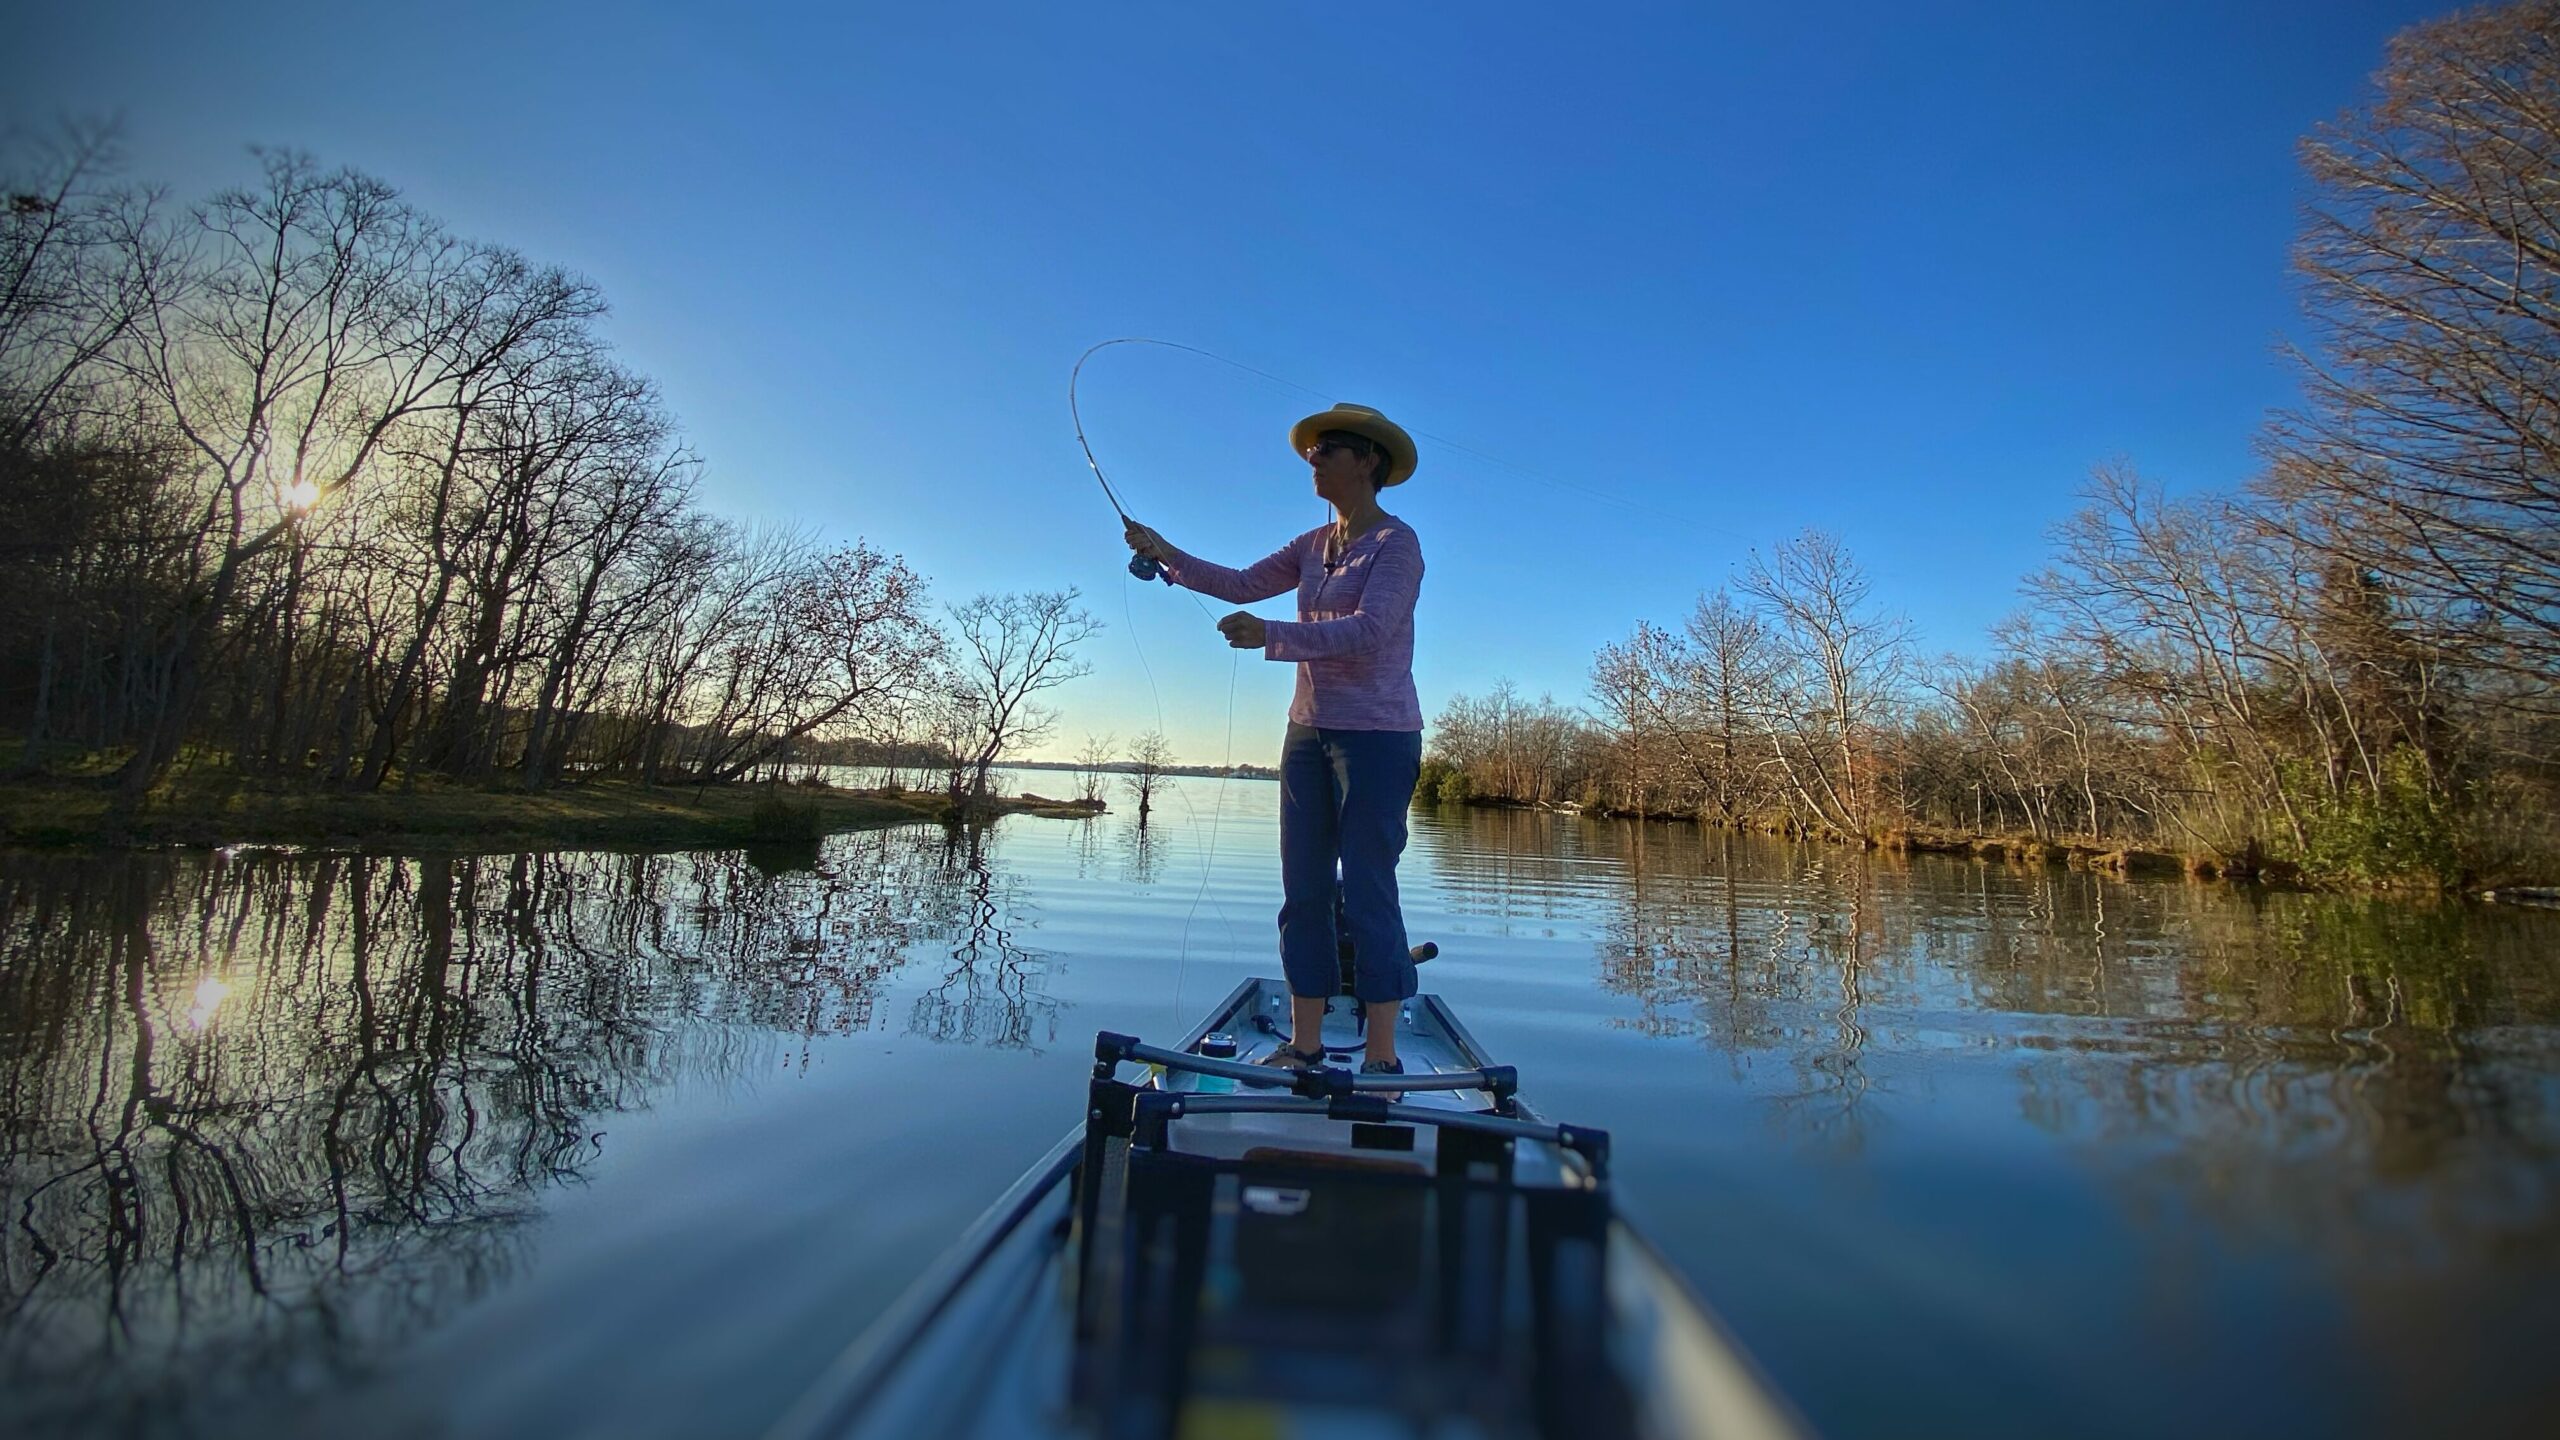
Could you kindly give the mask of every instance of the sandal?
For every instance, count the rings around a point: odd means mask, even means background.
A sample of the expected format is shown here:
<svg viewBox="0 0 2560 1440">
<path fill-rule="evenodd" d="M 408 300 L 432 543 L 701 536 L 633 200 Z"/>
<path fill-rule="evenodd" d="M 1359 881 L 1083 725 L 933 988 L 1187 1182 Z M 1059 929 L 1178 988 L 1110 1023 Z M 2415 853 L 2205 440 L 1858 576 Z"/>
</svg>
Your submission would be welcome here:
<svg viewBox="0 0 2560 1440">
<path fill-rule="evenodd" d="M 1326 1057 L 1323 1051 L 1306 1052 L 1297 1050 L 1292 1044 L 1284 1042 L 1256 1062 L 1260 1065 L 1291 1070 L 1304 1070 L 1322 1067 Z"/>
<path fill-rule="evenodd" d="M 1385 1075 L 1400 1076 L 1407 1073 L 1400 1059 L 1394 1060 L 1366 1060 L 1362 1063 L 1359 1073 L 1363 1075 Z"/>
</svg>

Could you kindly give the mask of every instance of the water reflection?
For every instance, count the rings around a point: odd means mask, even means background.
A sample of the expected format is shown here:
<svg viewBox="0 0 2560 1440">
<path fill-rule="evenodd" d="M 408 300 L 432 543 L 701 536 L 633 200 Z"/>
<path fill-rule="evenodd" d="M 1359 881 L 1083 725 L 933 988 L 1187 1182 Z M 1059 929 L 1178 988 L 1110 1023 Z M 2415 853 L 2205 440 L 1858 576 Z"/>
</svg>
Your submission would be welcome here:
<svg viewBox="0 0 2560 1440">
<path fill-rule="evenodd" d="M 1117 831 L 1120 856 L 1119 880 L 1133 886 L 1151 886 L 1158 880 L 1165 861 L 1165 832 L 1160 826 L 1124 825 Z"/>
<path fill-rule="evenodd" d="M 988 863 L 983 828 L 948 832 L 944 847 L 944 870 L 961 905 L 959 922 L 949 928 L 951 961 L 941 979 L 916 998 L 907 1032 L 941 1042 L 954 1042 L 1027 1050 L 1056 1040 L 1060 1005 L 1041 992 L 1049 958 L 1021 942 L 1020 932 L 1037 925 L 1037 907 L 1024 896 L 1019 878 Z"/>
<path fill-rule="evenodd" d="M 1220 831 L 1188 807 L 982 831 L 908 828 L 765 852 L 653 855 L 0 857 L 0 1428 L 269 1433 L 306 1398 L 361 1395 L 368 1369 L 422 1367 L 406 1400 L 431 1413 L 446 1389 L 477 1399 L 452 1432 L 686 1429 L 651 1407 L 704 1375 L 748 1429 L 844 1337 L 1054 1133 L 1043 1095 L 1079 1084 L 1074 1037 L 1185 1020 L 1223 982 L 1267 965 L 1277 787 L 1234 785 Z M 2560 920 L 2550 915 L 2160 883 L 1938 857 L 1867 856 L 1677 826 L 1456 809 L 1416 814 L 1407 912 L 1447 953 L 1424 977 L 1557 1113 L 1611 1125 L 1650 1226 L 1788 1386 L 1836 1433 L 2130 1433 L 2291 1430 L 2532 1432 L 2556 1397 L 2536 1347 L 2560 1320 Z M 738 1230 L 693 1271 L 623 1263 L 732 1223 Z M 640 1217 L 566 1262 L 601 1210 Z"/>
<path fill-rule="evenodd" d="M 680 1077 L 723 1083 L 806 1055 L 811 1037 L 874 1028 L 884 980 L 906 966 L 940 967 L 906 1028 L 942 1042 L 1030 1047 L 1055 1037 L 1059 1006 L 1045 994 L 1047 958 L 1022 939 L 1039 921 L 974 835 L 910 829 L 840 837 L 793 865 L 731 853 L 382 858 L 145 854 L 96 859 L 10 857 L 0 875 L 0 1207 L 0 1364 L 14 1425 L 98 1429 L 149 1421 L 175 1428 L 229 1396 L 307 1390 L 396 1345 L 517 1270 L 521 1227 L 549 1187 L 578 1177 L 601 1156 L 611 1118 Z"/>
<path fill-rule="evenodd" d="M 2529 1346 L 2488 1314 L 2552 1308 L 2544 1285 L 2489 1278 L 2510 1271 L 2560 1279 L 2560 994 L 2548 917 L 2469 906 L 2121 881 L 2083 872 L 1820 851 L 1716 834 L 1607 826 L 1582 842 L 1624 868 L 1596 928 L 1601 984 L 1637 1002 L 1627 1025 L 1647 1036 L 1693 1041 L 1758 1074 L 1776 1059 L 1792 1082 L 1757 1087 L 1779 1132 L 1796 1143 L 1853 1154 L 1909 1088 L 1944 1122 L 1970 1123 L 1937 1092 L 1939 1084 L 1990 1085 L 2015 1095 L 2021 1118 L 2104 1171 L 2107 1191 L 2182 1253 L 2204 1240 L 2250 1256 L 2310 1255 L 2334 1294 L 2399 1357 L 2446 1348 L 2407 1332 L 2411 1305 L 2462 1293 L 2463 1356 L 2387 1366 L 2426 1396 L 2426 1414 L 2477 1402 L 2494 1429 L 2510 1421 Z"/>
</svg>

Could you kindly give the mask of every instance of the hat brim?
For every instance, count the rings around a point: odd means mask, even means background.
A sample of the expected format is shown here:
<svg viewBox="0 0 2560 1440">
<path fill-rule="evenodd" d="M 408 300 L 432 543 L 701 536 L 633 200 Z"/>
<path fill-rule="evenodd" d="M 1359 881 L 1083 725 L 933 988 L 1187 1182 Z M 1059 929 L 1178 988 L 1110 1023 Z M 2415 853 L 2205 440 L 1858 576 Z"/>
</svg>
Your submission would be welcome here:
<svg viewBox="0 0 2560 1440">
<path fill-rule="evenodd" d="M 1292 452 L 1301 456 L 1327 430 L 1340 430 L 1360 435 L 1379 445 L 1386 453 L 1386 465 L 1380 479 L 1381 488 L 1401 484 L 1418 469 L 1418 450 L 1411 436 L 1398 425 L 1372 410 L 1339 407 L 1302 418 L 1290 430 Z"/>
</svg>

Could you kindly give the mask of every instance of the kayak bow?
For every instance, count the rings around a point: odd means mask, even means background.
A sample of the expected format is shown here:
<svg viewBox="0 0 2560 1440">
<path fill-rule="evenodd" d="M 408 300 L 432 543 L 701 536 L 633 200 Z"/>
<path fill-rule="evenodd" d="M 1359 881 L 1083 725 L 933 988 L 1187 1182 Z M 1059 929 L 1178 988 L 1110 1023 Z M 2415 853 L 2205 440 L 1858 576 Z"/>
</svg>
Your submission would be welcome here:
<svg viewBox="0 0 2560 1440">
<path fill-rule="evenodd" d="M 848 1436 L 1266 1436 L 1422 1433 L 1482 1437 L 1793 1436 L 1803 1428 L 1681 1280 L 1627 1222 L 1614 1200 L 1606 1131 L 1546 1122 L 1519 1100 L 1514 1068 L 1493 1064 L 1437 996 L 1419 995 L 1397 1007 L 1402 1076 L 1357 1076 L 1338 1063 L 1296 1072 L 1253 1063 L 1283 1041 L 1290 999 L 1281 981 L 1247 980 L 1176 1046 L 1101 1033 L 1084 1119 L 994 1205 L 817 1383 L 771 1432 L 779 1440 Z M 1326 1016 L 1327 1061 L 1356 1063 L 1365 1015 L 1346 998 Z"/>
</svg>

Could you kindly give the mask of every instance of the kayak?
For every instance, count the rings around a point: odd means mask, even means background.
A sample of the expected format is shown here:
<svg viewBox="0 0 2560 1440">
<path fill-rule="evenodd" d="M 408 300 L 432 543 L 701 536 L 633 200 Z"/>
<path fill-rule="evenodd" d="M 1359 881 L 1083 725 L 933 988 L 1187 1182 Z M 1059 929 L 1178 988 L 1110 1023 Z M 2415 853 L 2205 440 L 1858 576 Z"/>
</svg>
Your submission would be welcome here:
<svg viewBox="0 0 2560 1440">
<path fill-rule="evenodd" d="M 840 1358 L 771 1431 L 776 1440 L 846 1437 L 1334 1437 L 1421 1434 L 1452 1437 L 1795 1436 L 1804 1428 L 1720 1325 L 1617 1207 L 1605 1131 L 1544 1121 L 1519 1097 L 1516 1069 L 1493 1063 L 1438 996 L 1418 995 L 1396 1007 L 1401 1076 L 1356 1075 L 1365 1024 L 1385 1022 L 1345 995 L 1328 1005 L 1324 1066 L 1296 1072 L 1256 1063 L 1288 1038 L 1291 998 L 1280 980 L 1248 979 L 1174 1046 L 1111 1032 L 1098 1034 L 1084 1117 Z"/>
</svg>

